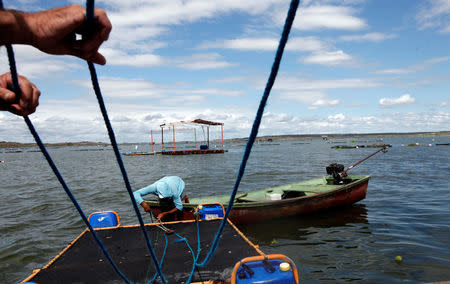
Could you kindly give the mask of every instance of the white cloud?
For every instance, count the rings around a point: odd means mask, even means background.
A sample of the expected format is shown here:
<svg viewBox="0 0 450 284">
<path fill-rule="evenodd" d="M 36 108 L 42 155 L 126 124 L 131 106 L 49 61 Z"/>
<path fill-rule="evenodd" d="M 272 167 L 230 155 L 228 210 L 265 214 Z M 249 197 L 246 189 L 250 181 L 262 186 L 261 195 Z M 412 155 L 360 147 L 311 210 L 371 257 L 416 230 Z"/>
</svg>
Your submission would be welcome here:
<svg viewBox="0 0 450 284">
<path fill-rule="evenodd" d="M 31 46 L 25 45 L 14 45 L 13 47 L 15 58 L 20 58 L 24 60 L 28 60 L 33 59 L 33 60 L 46 58 L 51 57 L 53 57 L 53 55 L 49 55 Z M 7 53 L 6 54 L 6 49 L 4 46 L 0 46 L 0 56 L 4 57 Z"/>
<path fill-rule="evenodd" d="M 105 48 L 101 48 L 100 51 L 105 57 L 107 60 L 107 64 L 110 65 L 131 66 L 138 67 L 146 67 L 157 66 L 161 65 L 166 61 L 161 57 L 150 53 L 144 54 L 134 54 L 126 53 L 117 49 Z"/>
<path fill-rule="evenodd" d="M 375 42 L 379 42 L 397 37 L 397 35 L 393 34 L 387 34 L 375 32 L 371 33 L 367 33 L 362 35 L 353 35 L 341 36 L 339 39 L 343 41 L 352 41 L 359 42 L 368 41 Z"/>
<path fill-rule="evenodd" d="M 113 46 L 120 46 L 129 49 L 136 49 L 144 51 L 151 51 L 157 48 L 161 48 L 161 43 L 156 41 L 152 42 L 147 42 L 148 40 L 159 36 L 168 30 L 167 28 L 159 26 L 134 26 L 130 27 L 126 26 L 118 26 L 114 25 L 114 27 L 111 32 L 109 40 L 105 44 Z M 167 44 L 163 44 L 164 47 Z"/>
<path fill-rule="evenodd" d="M 288 100 L 295 101 L 306 104 L 309 104 L 308 109 L 312 110 L 316 109 L 320 107 L 327 107 L 339 105 L 340 101 L 329 98 L 323 91 L 319 90 L 293 90 L 291 91 L 283 91 L 279 92 L 278 96 L 283 99 Z"/>
<path fill-rule="evenodd" d="M 241 82 L 246 80 L 246 77 L 242 76 L 231 76 L 233 77 L 228 77 L 212 79 L 208 80 L 211 82 L 220 83 L 226 83 Z"/>
<path fill-rule="evenodd" d="M 294 29 L 305 30 L 330 29 L 341 30 L 360 30 L 366 28 L 367 26 L 366 22 L 362 19 L 355 16 L 357 10 L 351 7 L 345 6 L 321 5 L 314 5 L 308 6 L 300 5 L 299 12 L 295 20 L 294 25 Z"/>
<path fill-rule="evenodd" d="M 275 38 L 237 38 L 239 39 L 225 40 L 220 42 L 210 43 L 205 43 L 199 46 L 199 48 L 218 48 L 229 49 L 244 50 L 273 51 L 277 48 L 279 43 L 279 39 Z M 286 48 L 287 51 L 311 51 L 320 50 L 324 49 L 326 45 L 318 39 L 314 37 L 293 37 L 289 39 Z"/>
<path fill-rule="evenodd" d="M 300 86 L 299 88 L 292 90 L 280 90 L 276 89 L 276 93 L 278 93 L 278 96 L 284 99 L 296 101 L 302 103 L 308 104 L 312 104 L 320 100 L 324 100 L 326 98 L 326 94 L 321 90 L 302 90 Z"/>
<path fill-rule="evenodd" d="M 441 31 L 443 33 L 450 33 L 450 25 L 448 25 L 448 26 L 443 28 Z"/>
<path fill-rule="evenodd" d="M 339 51 L 325 52 L 326 51 L 320 52 L 316 52 L 309 56 L 305 57 L 302 59 L 303 63 L 308 64 L 315 64 L 331 66 L 341 65 L 345 65 L 349 64 L 354 61 L 353 57 L 345 53 L 341 50 L 337 50 Z"/>
<path fill-rule="evenodd" d="M 340 100 L 339 100 L 321 99 L 316 101 L 307 109 L 316 109 L 319 107 L 326 107 L 335 106 L 339 104 L 340 104 Z"/>
<path fill-rule="evenodd" d="M 206 100 L 205 96 L 193 95 L 184 95 L 182 96 L 169 96 L 164 99 L 164 104 L 169 105 L 179 105 L 181 104 L 185 106 L 190 105 L 197 105 L 202 102 L 207 101 Z"/>
<path fill-rule="evenodd" d="M 402 133 L 406 132 L 429 131 L 439 131 L 449 129 L 444 125 L 450 123 L 450 113 L 442 112 L 438 113 L 399 113 L 359 116 L 350 116 L 342 114 L 338 114 L 323 118 L 299 116 L 288 116 L 278 113 L 270 113 L 270 121 L 263 118 L 261 129 L 258 135 L 291 134 L 305 134 L 336 133 L 383 133 L 387 132 L 386 125 L 390 126 L 389 131 Z M 229 126 L 226 119 L 224 124 Z"/>
<path fill-rule="evenodd" d="M 397 106 L 402 106 L 409 105 L 415 103 L 416 99 L 410 96 L 412 95 L 408 94 L 405 94 L 400 97 L 396 98 L 383 98 L 379 100 L 379 102 L 380 106 L 385 108 Z"/>
<path fill-rule="evenodd" d="M 337 79 L 322 79 L 314 80 L 300 79 L 295 77 L 289 76 L 280 76 L 277 80 L 274 87 L 278 90 L 294 91 L 295 90 L 322 90 L 344 88 L 372 88 L 377 87 L 383 85 L 379 80 L 370 78 L 359 78 Z"/>
<path fill-rule="evenodd" d="M 448 130 L 450 123 L 450 112 L 412 113 L 384 113 L 376 115 L 370 114 L 363 116 L 345 115 L 341 113 L 322 118 L 318 117 L 309 117 L 304 114 L 296 116 L 284 113 L 267 112 L 263 118 L 259 135 L 296 134 L 345 133 L 407 132 Z M 225 122 L 224 134 L 225 138 L 242 137 L 248 136 L 254 117 L 254 112 L 237 109 L 228 109 L 226 113 L 221 109 L 190 108 L 189 113 L 183 109 L 154 109 L 149 105 L 113 103 L 108 105 L 108 110 L 118 142 L 139 142 L 148 141 L 148 133 L 150 129 L 157 129 L 161 123 L 183 120 L 190 120 L 199 117 L 215 121 Z M 37 113 L 30 116 L 45 142 L 80 141 L 109 141 L 102 119 L 99 115 L 95 102 L 81 100 L 69 102 L 65 101 L 61 103 L 59 112 L 55 114 L 54 105 L 44 105 L 40 107 Z M 0 131 L 3 135 L 1 139 L 9 141 L 31 142 L 32 138 L 22 118 L 6 113 L 0 113 Z M 77 117 L 68 111 L 76 111 L 78 108 L 87 115 Z M 385 129 L 388 124 L 390 129 Z"/>
<path fill-rule="evenodd" d="M 436 64 L 448 61 L 450 60 L 450 57 L 441 57 L 439 58 L 435 58 L 427 60 L 425 62 L 407 67 L 405 68 L 389 69 L 379 70 L 374 73 L 378 74 L 402 74 L 415 73 L 426 69 Z"/>
<path fill-rule="evenodd" d="M 114 26 L 109 39 L 102 50 L 108 61 L 108 64 L 126 66 L 157 66 L 165 62 L 163 58 L 152 53 L 156 49 L 169 45 L 156 39 L 170 32 L 170 26 L 179 25 L 197 22 L 202 20 L 213 19 L 218 15 L 222 15 L 232 12 L 241 12 L 256 16 L 266 13 L 275 5 L 284 2 L 280 0 L 246 1 L 221 1 L 199 0 L 175 1 L 150 0 L 130 1 L 104 1 L 97 1 L 106 8 L 109 17 Z M 188 62 L 187 64 L 179 63 L 179 67 L 195 70 L 221 68 L 232 66 L 233 64 L 216 60 L 205 60 L 201 62 Z"/>
<path fill-rule="evenodd" d="M 148 81 L 143 79 L 134 79 L 112 78 L 100 78 L 100 85 L 102 92 L 105 97 L 118 98 L 126 99 L 129 98 L 150 98 L 154 99 L 163 97 L 163 93 L 161 92 L 161 88 L 154 83 Z M 76 84 L 88 89 L 92 89 L 92 83 L 89 81 L 83 81 L 80 80 L 76 81 L 72 81 Z"/>
<path fill-rule="evenodd" d="M 72 63 L 66 61 L 58 60 L 50 60 L 30 61 L 26 61 L 18 60 L 18 72 L 23 75 L 29 78 L 37 78 L 44 77 L 48 78 L 63 77 L 64 73 L 73 71 L 75 69 L 81 69 L 82 67 L 80 64 Z"/>
<path fill-rule="evenodd" d="M 57 56 L 49 55 L 39 51 L 39 50 L 29 46 L 19 45 L 14 45 L 13 49 L 16 61 L 16 67 L 19 74 L 31 79 L 45 77 L 45 78 L 60 77 L 64 76 L 65 73 L 73 71 L 73 70 L 82 68 L 80 64 L 76 63 L 77 58 L 66 56 Z M 0 48 L 0 73 L 10 72 L 6 49 L 4 48 Z"/>
<path fill-rule="evenodd" d="M 441 107 L 449 107 L 450 105 L 450 101 L 446 101 L 441 103 L 438 105 Z"/>
<path fill-rule="evenodd" d="M 196 54 L 186 57 L 181 58 L 174 60 L 177 67 L 181 68 L 194 70 L 209 69 L 213 69 L 233 67 L 238 65 L 237 63 L 233 63 L 227 62 L 222 60 L 222 56 L 217 53 L 209 53 L 205 54 Z"/>
<path fill-rule="evenodd" d="M 207 49 L 212 48 L 234 49 L 239 50 L 256 50 L 271 51 L 275 50 L 278 42 L 275 38 L 238 38 L 240 39 L 225 40 L 221 42 L 209 43 L 204 43 L 199 46 L 199 48 Z"/>
<path fill-rule="evenodd" d="M 262 21 L 275 16 L 278 28 L 284 23 L 287 9 L 287 2 L 279 0 L 243 1 L 223 1 L 201 0 L 173 1 L 150 0 L 132 1 L 117 1 L 99 1 L 99 3 L 106 5 L 110 19 L 114 24 L 114 28 L 105 48 L 121 50 L 122 54 L 116 57 L 107 56 L 108 64 L 134 66 L 156 66 L 162 63 L 162 58 L 153 54 L 154 49 L 168 45 L 159 41 L 147 42 L 169 31 L 170 26 L 197 22 L 202 20 L 213 19 L 218 15 L 222 15 L 232 12 L 242 12 Z M 318 1 L 313 5 L 307 3 L 299 8 L 299 15 L 296 19 L 295 27 L 299 29 L 330 29 L 357 30 L 367 27 L 365 21 L 355 16 L 358 10 L 353 7 L 341 5 L 349 5 L 360 3 L 357 1 Z M 242 50 L 274 50 L 278 43 L 278 38 L 238 38 L 220 42 L 203 44 L 203 48 L 215 47 Z M 315 51 L 324 49 L 325 44 L 316 38 L 312 37 L 291 38 L 287 46 L 287 50 L 296 51 Z M 183 68 L 196 70 L 228 67 L 231 63 L 214 61 L 205 61 L 192 64 L 178 64 Z M 122 59 L 125 55 L 129 59 Z M 137 55 L 134 51 L 140 51 Z M 344 60 L 342 56 L 340 60 Z"/>
<path fill-rule="evenodd" d="M 333 121 L 344 121 L 345 119 L 346 118 L 344 114 L 340 113 L 337 114 L 328 116 L 328 120 Z"/>
<path fill-rule="evenodd" d="M 308 109 L 316 109 L 320 107 L 326 107 L 335 106 L 340 104 L 340 100 L 329 98 L 326 93 L 327 90 L 344 89 L 360 89 L 373 88 L 383 85 L 380 81 L 368 78 L 331 79 L 313 80 L 300 79 L 295 77 L 281 75 L 277 80 L 274 87 L 273 92 L 282 99 L 291 100 L 310 105 Z M 262 85 L 262 81 L 255 84 L 258 85 Z"/>
<path fill-rule="evenodd" d="M 228 90 L 215 88 L 209 89 L 194 89 L 186 90 L 180 89 L 174 90 L 170 90 L 171 93 L 182 94 L 199 94 L 209 95 L 230 96 L 239 96 L 244 94 L 244 92 L 243 91 L 235 90 Z"/>
<path fill-rule="evenodd" d="M 189 104 L 196 103 L 205 102 L 207 97 L 213 95 L 217 97 L 235 97 L 244 95 L 244 91 L 215 88 L 188 88 L 183 84 L 165 84 L 159 84 L 142 79 L 134 79 L 114 78 L 104 77 L 99 80 L 102 93 L 105 98 L 113 98 L 115 103 L 119 98 L 124 107 L 128 104 L 133 107 L 134 103 L 129 101 L 145 99 L 146 101 L 151 100 L 152 104 L 163 106 L 185 106 Z M 93 87 L 90 80 L 74 80 L 73 83 L 89 90 Z M 137 108 L 135 112 L 140 112 Z"/>
<path fill-rule="evenodd" d="M 446 0 L 428 0 L 423 2 L 421 8 L 416 16 L 416 19 L 420 30 L 429 29 L 436 29 L 442 33 L 450 33 L 450 1 Z"/>
<path fill-rule="evenodd" d="M 265 12 L 275 4 L 284 2 L 279 0 L 247 1 L 215 1 L 203 0 L 171 1 L 151 0 L 147 1 L 143 0 L 139 1 L 108 1 L 104 0 L 100 2 L 115 10 L 109 14 L 112 21 L 117 25 L 121 26 L 144 25 L 152 24 L 155 25 L 174 25 L 186 23 L 191 23 L 203 19 L 208 19 L 213 17 L 217 14 L 224 14 L 233 11 L 239 11 L 253 15 Z"/>
</svg>

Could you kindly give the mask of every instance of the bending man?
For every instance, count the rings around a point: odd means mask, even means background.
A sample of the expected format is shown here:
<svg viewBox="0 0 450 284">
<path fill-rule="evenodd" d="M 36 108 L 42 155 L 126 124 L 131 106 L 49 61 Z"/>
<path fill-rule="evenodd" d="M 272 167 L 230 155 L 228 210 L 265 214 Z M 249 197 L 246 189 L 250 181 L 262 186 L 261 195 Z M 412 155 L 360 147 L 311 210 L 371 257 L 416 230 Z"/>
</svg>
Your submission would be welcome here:
<svg viewBox="0 0 450 284">
<path fill-rule="evenodd" d="M 164 218 L 167 214 L 175 213 L 178 219 L 182 219 L 182 211 L 183 209 L 182 200 L 187 203 L 189 202 L 188 196 L 186 194 L 182 199 L 181 197 L 183 193 L 185 187 L 185 183 L 180 177 L 176 176 L 166 176 L 151 184 L 134 192 L 134 197 L 137 203 L 141 205 L 146 212 L 150 212 L 150 206 L 143 200 L 142 196 L 149 194 L 157 196 L 160 203 L 162 212 L 156 217 L 160 219 Z"/>
</svg>

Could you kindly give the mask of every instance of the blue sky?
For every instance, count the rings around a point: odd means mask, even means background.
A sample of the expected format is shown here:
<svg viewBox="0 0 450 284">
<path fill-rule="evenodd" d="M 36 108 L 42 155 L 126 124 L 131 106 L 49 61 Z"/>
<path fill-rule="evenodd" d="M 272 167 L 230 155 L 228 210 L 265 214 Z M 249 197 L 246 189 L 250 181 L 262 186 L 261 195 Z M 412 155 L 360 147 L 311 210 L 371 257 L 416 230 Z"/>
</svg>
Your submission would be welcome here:
<svg viewBox="0 0 450 284">
<path fill-rule="evenodd" d="M 450 130 L 450 43 L 450 0 L 396 1 L 362 0 L 310 0 L 301 2 L 275 85 L 268 103 L 259 135 L 437 131 Z M 107 65 L 97 67 L 101 87 L 118 142 L 148 142 L 149 131 L 162 123 L 199 118 L 224 122 L 224 138 L 247 137 L 271 67 L 289 4 L 287 0 L 233 0 L 229 1 L 195 0 L 174 1 L 158 0 L 102 0 L 95 5 L 106 10 L 113 24 L 110 39 L 99 49 L 107 58 Z M 18 71 L 36 84 L 42 93 L 37 112 L 30 116 L 45 142 L 78 141 L 109 141 L 91 85 L 87 64 L 79 59 L 66 56 L 49 56 L 31 47 L 15 45 Z M 22 119 L 3 111 L 0 115 L 0 141 L 33 142 Z M 4 0 L 5 7 L 31 12 L 74 3 L 85 4 L 80 1 L 62 1 Z M 9 71 L 3 46 L 0 51 L 1 73 Z"/>
</svg>

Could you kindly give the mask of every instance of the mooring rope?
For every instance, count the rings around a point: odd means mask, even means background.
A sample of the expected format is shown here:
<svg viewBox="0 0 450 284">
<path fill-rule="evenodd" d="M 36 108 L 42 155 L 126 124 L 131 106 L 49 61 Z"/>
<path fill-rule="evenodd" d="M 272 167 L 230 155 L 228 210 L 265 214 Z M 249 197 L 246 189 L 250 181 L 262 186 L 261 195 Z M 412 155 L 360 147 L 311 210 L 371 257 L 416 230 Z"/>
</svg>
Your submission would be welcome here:
<svg viewBox="0 0 450 284">
<path fill-rule="evenodd" d="M 186 280 L 186 284 L 189 284 L 191 281 L 195 271 L 195 269 L 197 266 L 197 262 L 199 258 L 201 250 L 200 232 L 199 227 L 199 214 L 197 211 L 196 218 L 197 237 L 197 254 L 194 258 L 194 263 L 191 270 L 190 274 L 187 281 Z"/>
<path fill-rule="evenodd" d="M 40 149 L 61 185 L 72 202 L 77 210 L 79 214 L 91 233 L 97 244 L 113 268 L 120 277 L 127 283 L 131 283 L 126 277 L 119 269 L 112 259 L 101 241 L 90 224 L 86 216 L 80 206 L 78 202 L 67 185 L 44 145 L 41 140 L 32 123 L 27 115 L 23 116 L 25 121 L 31 133 Z M 21 94 L 15 61 L 14 52 L 12 46 L 8 44 L 6 47 L 10 68 L 11 75 L 13 84 L 12 88 L 14 93 L 16 94 L 16 102 L 20 99 Z M 3 9 L 3 4 L 2 0 L 0 0 L 0 9 Z"/>
<path fill-rule="evenodd" d="M 164 249 L 160 262 L 161 267 L 162 267 L 167 250 L 168 246 L 168 239 L 167 235 L 163 233 L 163 234 L 165 238 L 165 245 Z M 156 279 L 158 275 L 158 273 L 155 273 L 153 277 L 153 278 L 149 281 L 145 283 L 149 284 L 153 283 Z M 147 279 L 147 278 L 149 271 L 148 269 L 147 272 L 145 279 Z"/>
<path fill-rule="evenodd" d="M 166 283 L 166 279 L 162 273 L 160 266 L 155 253 L 151 244 L 151 241 L 148 235 L 141 215 L 138 208 L 135 200 L 133 194 L 126 170 L 124 166 L 118 146 L 116 141 L 114 132 L 110 122 L 101 92 L 94 64 L 88 61 L 88 65 L 90 73 L 94 91 L 98 101 L 101 112 L 103 116 L 108 133 L 119 167 L 121 171 L 124 182 L 137 217 L 143 234 L 149 251 L 151 255 L 157 271 L 161 279 L 164 284 Z M 91 28 L 95 25 L 94 12 L 95 0 L 86 0 L 86 20 L 88 24 Z"/>
<path fill-rule="evenodd" d="M 239 186 L 241 180 L 244 174 L 246 165 L 251 152 L 252 147 L 256 138 L 263 114 L 265 106 L 276 78 L 282 57 L 295 16 L 299 4 L 299 0 L 292 0 L 290 6 L 285 23 L 280 41 L 268 80 L 261 100 L 257 112 L 245 150 L 239 170 L 235 183 L 223 220 L 222 220 L 216 235 L 211 246 L 210 250 L 204 260 L 197 265 L 201 267 L 207 265 L 211 257 L 217 248 L 218 242 L 231 211 Z"/>
</svg>

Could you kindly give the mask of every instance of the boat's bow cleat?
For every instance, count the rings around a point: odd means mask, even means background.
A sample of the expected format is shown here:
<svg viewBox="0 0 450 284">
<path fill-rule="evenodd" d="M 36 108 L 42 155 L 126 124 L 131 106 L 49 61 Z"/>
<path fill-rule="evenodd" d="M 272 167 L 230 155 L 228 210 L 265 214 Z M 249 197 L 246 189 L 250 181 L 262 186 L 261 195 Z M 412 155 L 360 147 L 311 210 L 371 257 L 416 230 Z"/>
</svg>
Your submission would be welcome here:
<svg viewBox="0 0 450 284">
<path fill-rule="evenodd" d="M 298 272 L 293 262 L 286 256 L 279 254 L 275 254 L 271 255 L 265 255 L 245 258 L 236 264 L 232 273 L 231 280 L 231 284 L 267 283 L 280 284 L 298 284 Z"/>
</svg>

